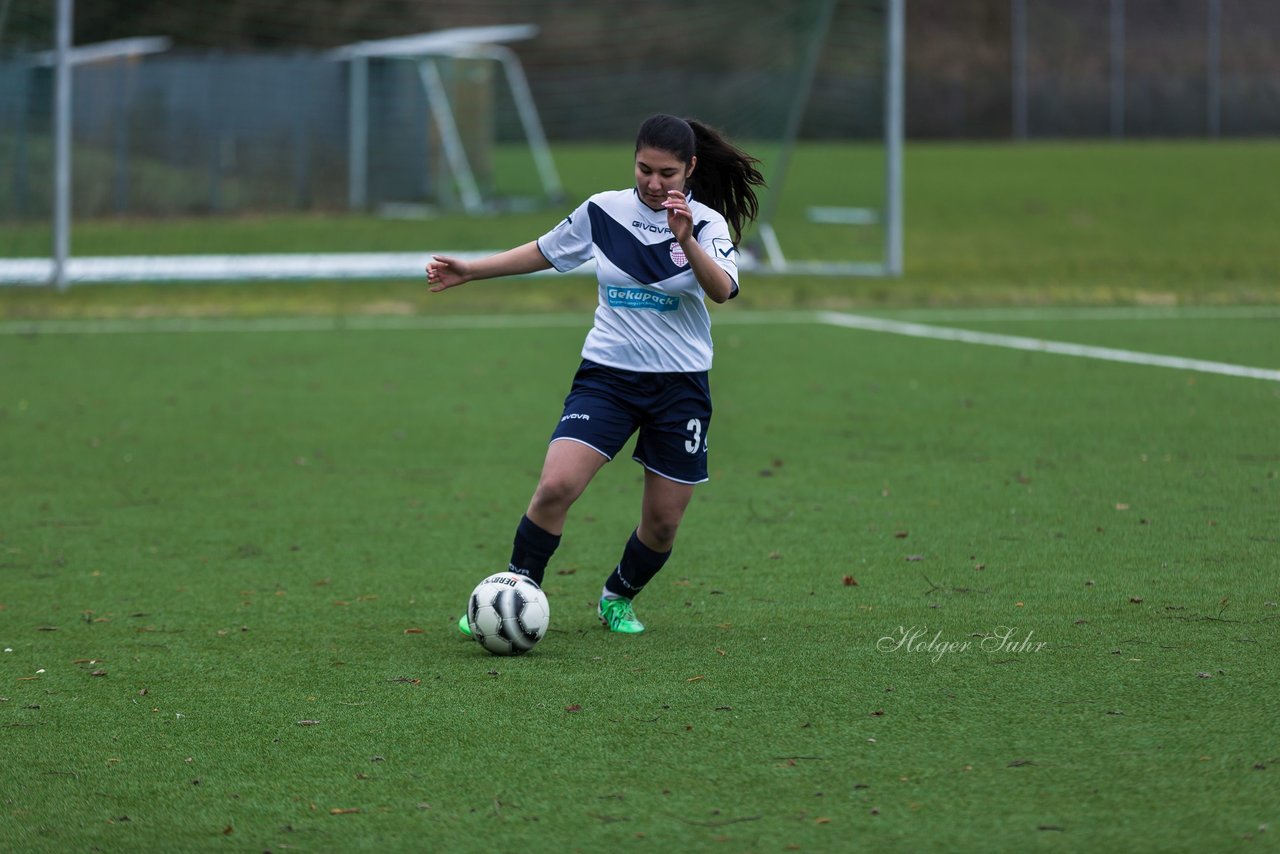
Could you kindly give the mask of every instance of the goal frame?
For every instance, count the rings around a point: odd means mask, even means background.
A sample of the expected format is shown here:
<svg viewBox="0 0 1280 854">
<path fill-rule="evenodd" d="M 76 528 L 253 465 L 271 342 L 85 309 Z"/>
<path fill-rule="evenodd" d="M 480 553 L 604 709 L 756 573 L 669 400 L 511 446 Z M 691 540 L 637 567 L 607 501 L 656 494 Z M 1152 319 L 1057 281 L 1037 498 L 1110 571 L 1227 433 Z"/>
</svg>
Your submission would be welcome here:
<svg viewBox="0 0 1280 854">
<path fill-rule="evenodd" d="M 900 277 L 903 271 L 903 207 L 902 203 L 905 63 L 905 0 L 886 0 L 884 75 L 884 210 L 880 212 L 870 208 L 848 207 L 809 207 L 806 216 L 811 222 L 851 225 L 884 225 L 882 259 L 878 262 L 841 262 L 787 259 L 775 224 L 778 202 L 786 183 L 791 157 L 797 145 L 802 120 L 808 104 L 821 53 L 827 43 L 837 0 L 823 0 L 806 54 L 801 86 L 788 117 L 780 154 L 772 175 L 770 192 L 756 227 L 755 245 L 760 257 L 748 262 L 757 269 L 783 275 L 804 275 Z"/>
</svg>

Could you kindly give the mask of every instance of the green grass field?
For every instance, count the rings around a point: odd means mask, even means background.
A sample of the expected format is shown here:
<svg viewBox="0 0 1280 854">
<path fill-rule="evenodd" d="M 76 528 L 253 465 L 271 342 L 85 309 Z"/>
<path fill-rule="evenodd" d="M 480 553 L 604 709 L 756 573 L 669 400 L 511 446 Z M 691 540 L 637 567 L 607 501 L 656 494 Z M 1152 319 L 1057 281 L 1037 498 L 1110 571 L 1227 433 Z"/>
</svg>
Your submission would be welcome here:
<svg viewBox="0 0 1280 854">
<path fill-rule="evenodd" d="M 1231 847 L 1278 819 L 1275 664 L 1280 474 L 1274 419 L 1280 384 L 792 323 L 723 323 L 719 332 L 712 482 L 699 491 L 672 562 L 639 601 L 649 634 L 611 637 L 596 625 L 592 600 L 637 517 L 639 468 L 628 461 L 608 466 L 577 507 L 547 581 L 554 631 L 526 658 L 494 659 L 452 627 L 472 583 L 504 562 L 584 330 L 551 322 L 548 328 L 12 335 L 0 338 L 7 379 L 0 424 L 4 505 L 0 675 L 7 761 L 0 842 L 7 850 L 426 849 L 598 850 L 606 846 L 751 851 L 865 848 L 915 850 L 1211 850 Z M 975 323 L 1019 334 L 1035 331 L 1200 358 L 1211 340 L 1239 358 L 1274 356 L 1275 318 Z"/>
<path fill-rule="evenodd" d="M 906 276 L 898 280 L 753 277 L 741 302 L 759 308 L 1012 304 L 1280 303 L 1280 256 L 1272 248 L 1280 204 L 1265 176 L 1280 173 L 1280 140 L 1219 142 L 1075 143 L 909 145 L 905 157 Z M 297 215 L 76 221 L 71 247 L 79 256 L 224 252 L 411 251 L 437 251 L 497 249 L 525 242 L 550 228 L 581 199 L 603 187 L 627 186 L 631 179 L 628 147 L 558 146 L 556 154 L 569 199 L 566 208 L 480 219 L 452 215 L 412 221 L 348 215 Z M 0 318 L 119 314 L 261 314 L 589 309 L 595 290 L 573 278 L 502 289 L 496 296 L 487 288 L 428 302 L 419 282 L 260 284 L 251 288 L 197 285 L 83 289 L 61 297 L 36 291 L 0 292 Z M 872 150 L 815 144 L 797 153 L 778 215 L 778 236 L 789 258 L 879 260 L 879 230 L 806 223 L 803 210 L 809 204 L 880 204 L 879 161 Z M 47 223 L 11 223 L 0 228 L 0 256 L 48 256 L 51 240 Z"/>
<path fill-rule="evenodd" d="M 553 630 L 529 656 L 496 659 L 453 628 L 472 585 L 505 562 L 589 323 L 593 285 L 580 278 L 485 283 L 428 298 L 419 282 L 84 287 L 65 294 L 0 288 L 0 851 L 392 850 L 663 851 L 1211 851 L 1274 846 L 1280 832 L 1280 667 L 1280 491 L 1277 261 L 1267 237 L 1273 195 L 1256 173 L 1280 148 L 1258 145 L 916 147 L 911 156 L 907 277 L 902 282 L 750 278 L 737 305 L 717 307 L 711 481 L 698 490 L 670 563 L 636 603 L 648 633 L 614 637 L 598 627 L 593 600 L 638 518 L 640 468 L 624 458 L 606 467 L 576 507 L 546 581 Z M 1257 379 L 839 327 L 816 310 L 833 307 L 929 325 L 1268 369 Z M 83 251 L 199 251 L 177 237 L 190 223 L 86 224 Z M 386 228 L 389 249 L 435 244 L 429 224 L 311 219 L 259 222 L 278 237 L 311 229 Z M 529 221 L 472 223 L 471 245 L 528 238 Z M 253 222 L 204 223 L 212 239 L 248 249 Z"/>
</svg>

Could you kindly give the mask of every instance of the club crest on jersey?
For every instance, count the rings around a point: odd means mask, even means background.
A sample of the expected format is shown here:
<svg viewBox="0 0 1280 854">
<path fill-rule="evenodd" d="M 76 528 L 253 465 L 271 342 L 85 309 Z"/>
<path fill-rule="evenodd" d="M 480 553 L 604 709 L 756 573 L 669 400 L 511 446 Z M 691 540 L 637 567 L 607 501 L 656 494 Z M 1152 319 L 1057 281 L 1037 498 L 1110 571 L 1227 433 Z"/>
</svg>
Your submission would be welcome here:
<svg viewBox="0 0 1280 854">
<path fill-rule="evenodd" d="M 688 260 L 683 250 L 678 241 L 673 241 L 669 246 L 670 257 L 672 261 L 677 267 L 682 268 L 688 265 Z"/>
</svg>

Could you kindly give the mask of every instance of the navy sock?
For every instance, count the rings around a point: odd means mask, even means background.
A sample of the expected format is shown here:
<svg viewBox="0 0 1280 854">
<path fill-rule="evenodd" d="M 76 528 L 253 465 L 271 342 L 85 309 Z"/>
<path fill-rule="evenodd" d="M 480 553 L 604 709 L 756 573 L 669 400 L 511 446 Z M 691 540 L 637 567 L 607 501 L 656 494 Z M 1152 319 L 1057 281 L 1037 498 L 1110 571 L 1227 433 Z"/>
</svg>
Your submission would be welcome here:
<svg viewBox="0 0 1280 854">
<path fill-rule="evenodd" d="M 635 597 L 643 588 L 661 569 L 671 555 L 671 551 L 663 553 L 657 552 L 644 545 L 639 539 L 637 533 L 633 532 L 625 547 L 621 560 L 604 585 L 607 592 L 630 599 Z"/>
<path fill-rule="evenodd" d="M 551 534 L 540 527 L 526 516 L 523 516 L 516 530 L 509 567 L 509 571 L 525 575 L 541 586 L 547 564 L 560 543 L 561 535 Z"/>
</svg>

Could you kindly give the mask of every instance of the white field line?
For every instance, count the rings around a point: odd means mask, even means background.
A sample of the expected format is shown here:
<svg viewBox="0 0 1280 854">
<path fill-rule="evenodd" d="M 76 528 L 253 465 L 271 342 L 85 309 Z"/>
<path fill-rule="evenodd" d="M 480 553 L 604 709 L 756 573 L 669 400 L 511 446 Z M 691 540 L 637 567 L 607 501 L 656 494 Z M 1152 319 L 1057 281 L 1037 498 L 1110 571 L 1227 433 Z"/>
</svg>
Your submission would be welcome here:
<svg viewBox="0 0 1280 854">
<path fill-rule="evenodd" d="M 886 316 L 905 321 L 972 323 L 989 322 L 1021 322 L 1171 320 L 1252 319 L 1280 319 L 1280 305 L 1260 306 L 1153 306 L 1102 307 L 1034 307 L 931 309 L 897 310 L 883 312 Z"/>
<path fill-rule="evenodd" d="M 406 330 L 530 329 L 577 328 L 586 331 L 592 318 L 589 312 L 568 315 L 550 314 L 459 316 L 396 316 L 368 315 L 325 317 L 257 318 L 200 318 L 0 321 L 0 336 L 178 333 L 261 333 Z M 1280 382 L 1280 371 L 1218 362 L 982 332 L 838 312 L 743 312 L 720 312 L 715 321 L 717 325 L 824 324 L 847 328 L 937 340 L 1002 347 L 1013 349 Z"/>
<path fill-rule="evenodd" d="M 834 312 L 821 312 L 818 317 L 820 322 L 839 327 L 894 334 L 927 339 L 975 344 L 1133 364 L 1280 382 L 1280 370 L 1257 368 L 1218 362 L 1031 338 L 982 332 Z"/>
</svg>

